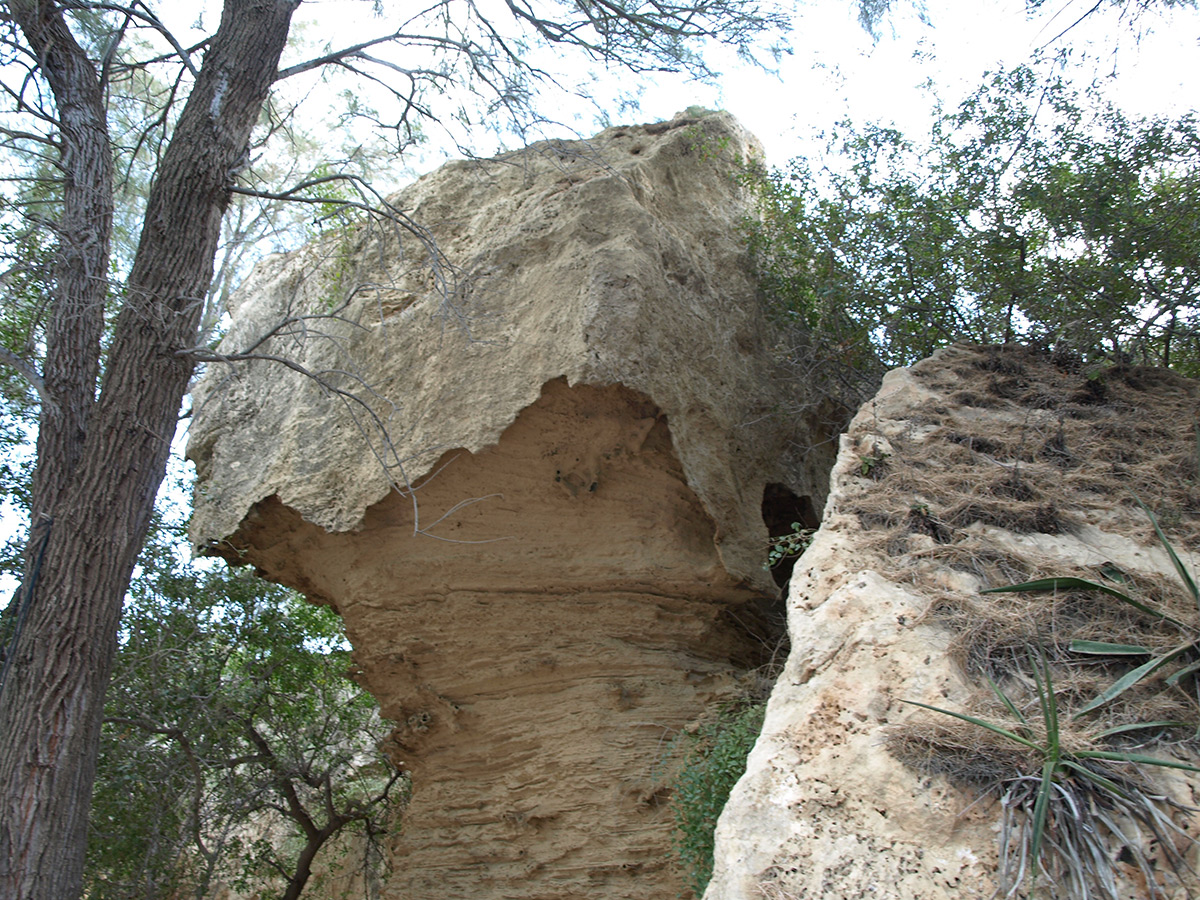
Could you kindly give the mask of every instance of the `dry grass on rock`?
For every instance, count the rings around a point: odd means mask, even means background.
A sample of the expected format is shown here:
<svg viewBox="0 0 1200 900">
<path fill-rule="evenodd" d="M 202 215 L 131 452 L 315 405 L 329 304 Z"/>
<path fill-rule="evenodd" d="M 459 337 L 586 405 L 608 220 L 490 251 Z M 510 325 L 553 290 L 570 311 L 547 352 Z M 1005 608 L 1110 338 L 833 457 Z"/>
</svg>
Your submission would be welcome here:
<svg viewBox="0 0 1200 900">
<path fill-rule="evenodd" d="M 1200 542 L 1200 481 L 1197 477 L 1197 417 L 1200 406 L 1196 383 L 1166 371 L 1139 368 L 1109 369 L 1089 374 L 1061 369 L 1049 355 L 1017 347 L 991 347 L 961 352 L 953 367 L 915 368 L 913 375 L 947 401 L 926 411 L 909 435 L 890 438 L 892 449 L 884 467 L 871 469 L 880 484 L 860 513 L 869 529 L 883 523 L 911 531 L 932 530 L 913 519 L 912 510 L 946 530 L 939 542 L 950 543 L 956 533 L 976 522 L 1022 533 L 1057 533 L 1098 515 L 1104 519 L 1115 505 L 1133 511 L 1135 495 L 1148 502 L 1185 545 Z M 1148 523 L 1133 537 L 1152 540 Z"/>
<path fill-rule="evenodd" d="M 1185 560 L 1200 546 L 1200 387 L 1168 371 L 1135 367 L 1083 371 L 1071 360 L 1021 347 L 954 347 L 936 360 L 914 367 L 912 378 L 936 398 L 906 419 L 859 416 L 856 439 L 863 455 L 884 458 L 862 474 L 873 479 L 849 503 L 888 575 L 923 586 L 932 598 L 926 617 L 950 626 L 959 663 L 981 689 L 973 714 L 1003 722 L 1006 713 L 984 683 L 990 677 L 1036 720 L 1036 695 L 1027 672 L 1029 647 L 1040 647 L 1050 665 L 1064 719 L 1131 668 L 1114 658 L 1088 658 L 1068 650 L 1073 639 L 1140 644 L 1160 654 L 1181 641 L 1179 630 L 1103 595 L 1081 591 L 981 595 L 981 590 L 1054 575 L 1106 581 L 1183 621 L 1200 624 L 1200 612 L 1170 573 L 1123 570 L 1102 559 L 1064 558 L 1048 551 L 1055 536 L 1067 540 L 1093 528 L 1150 549 L 1158 543 L 1138 499 L 1150 507 Z M 893 753 L 923 769 L 986 783 L 1017 770 L 1021 749 L 975 726 L 947 719 L 895 730 L 888 741 Z M 1168 688 L 1161 679 L 1149 679 L 1063 734 L 1074 746 L 1093 748 L 1102 729 L 1148 720 L 1196 722 L 1200 717 L 1195 684 Z M 1192 730 L 1163 728 L 1156 734 L 1138 733 L 1129 741 L 1194 743 Z"/>
</svg>

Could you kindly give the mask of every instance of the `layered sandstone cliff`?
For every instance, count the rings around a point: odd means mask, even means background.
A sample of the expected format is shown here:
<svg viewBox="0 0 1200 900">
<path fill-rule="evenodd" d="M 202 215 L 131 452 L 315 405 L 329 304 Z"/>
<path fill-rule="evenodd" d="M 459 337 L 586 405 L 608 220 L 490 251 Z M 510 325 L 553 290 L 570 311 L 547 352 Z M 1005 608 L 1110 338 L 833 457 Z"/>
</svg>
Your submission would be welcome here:
<svg viewBox="0 0 1200 900">
<path fill-rule="evenodd" d="M 495 160 L 451 164 L 417 183 L 394 202 L 419 228 L 364 229 L 355 246 L 320 244 L 262 263 L 245 286 L 222 351 L 232 362 L 214 367 L 198 390 L 189 452 L 199 472 L 193 535 L 200 546 L 297 588 L 342 613 L 362 679 L 397 726 L 394 755 L 412 772 L 414 794 L 395 839 L 389 897 L 672 897 L 681 883 L 668 862 L 671 825 L 663 794 L 663 752 L 673 736 L 734 690 L 741 675 L 760 661 L 778 591 L 764 567 L 768 525 L 813 520 L 824 499 L 830 443 L 801 386 L 781 376 L 768 347 L 738 226 L 747 209 L 734 177 L 737 162 L 758 153 L 755 142 L 726 114 L 608 130 L 588 142 L 547 142 Z"/>
</svg>

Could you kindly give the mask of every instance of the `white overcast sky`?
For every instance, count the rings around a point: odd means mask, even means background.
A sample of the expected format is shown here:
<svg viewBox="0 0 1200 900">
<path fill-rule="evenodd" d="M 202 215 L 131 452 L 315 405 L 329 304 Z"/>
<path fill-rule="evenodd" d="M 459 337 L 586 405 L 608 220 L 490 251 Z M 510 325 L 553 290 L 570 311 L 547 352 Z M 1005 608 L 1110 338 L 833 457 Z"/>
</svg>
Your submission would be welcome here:
<svg viewBox="0 0 1200 900">
<path fill-rule="evenodd" d="M 923 18 L 910 0 L 894 0 L 895 10 L 881 27 L 878 41 L 872 41 L 858 23 L 853 0 L 804 0 L 795 7 L 793 27 L 785 41 L 792 52 L 782 60 L 777 75 L 716 57 L 722 76 L 710 85 L 659 74 L 640 77 L 624 72 L 612 73 L 612 84 L 641 91 L 641 108 L 633 113 L 610 109 L 614 123 L 662 120 L 693 104 L 731 111 L 764 142 L 769 159 L 777 164 L 804 150 L 804 137 L 847 116 L 857 121 L 886 120 L 915 135 L 927 125 L 931 101 L 919 85 L 932 81 L 946 106 L 951 107 L 981 83 L 984 72 L 1001 64 L 1016 66 L 1041 47 L 1070 48 L 1080 79 L 1116 72 L 1110 83 L 1113 98 L 1130 112 L 1179 114 L 1194 108 L 1200 81 L 1200 14 L 1191 11 L 1144 15 L 1134 28 L 1120 22 L 1116 10 L 1101 10 L 1052 44 L 1054 38 L 1093 4 L 1094 0 L 1047 0 L 1038 18 L 1027 18 L 1024 0 L 925 0 Z M 364 0 L 309 0 L 298 12 L 299 21 L 311 20 L 310 35 L 341 36 L 349 44 L 387 23 L 373 19 Z M 583 136 L 595 132 L 594 110 L 548 93 L 542 102 Z M 587 79 L 583 61 L 565 63 L 563 83 Z M 446 157 L 434 147 L 417 166 L 422 172 Z M 499 148 L 479 144 L 476 151 L 487 154 Z"/>
<path fill-rule="evenodd" d="M 770 161 L 780 164 L 798 151 L 807 135 L 848 116 L 858 122 L 883 120 L 915 135 L 929 124 L 930 99 L 920 86 L 930 80 L 946 106 L 951 107 L 981 84 L 985 72 L 1003 64 L 1011 67 L 1022 63 L 1092 5 L 1092 0 L 1047 0 L 1045 13 L 1033 21 L 1025 17 L 1023 0 L 927 0 L 925 22 L 902 0 L 896 0 L 896 13 L 883 25 L 877 42 L 863 32 L 847 0 L 810 0 L 798 8 L 789 41 L 792 49 L 776 77 L 744 67 L 730 69 L 717 84 L 648 89 L 643 99 L 645 119 L 663 118 L 692 102 L 730 110 L 764 142 Z M 1142 35 L 1123 29 L 1113 13 L 1092 16 L 1051 46 L 1071 49 L 1081 81 L 1117 70 L 1110 84 L 1113 98 L 1131 112 L 1180 114 L 1194 108 L 1200 87 L 1200 15 L 1193 13 L 1143 17 Z"/>
<path fill-rule="evenodd" d="M 857 121 L 886 120 L 914 134 L 928 124 L 930 102 L 920 85 L 931 80 L 946 106 L 951 107 L 981 84 L 985 72 L 1003 64 L 1012 67 L 1026 60 L 1091 5 L 1092 0 L 1047 0 L 1045 13 L 1036 20 L 1026 19 L 1023 0 L 928 0 L 926 23 L 898 1 L 899 11 L 874 44 L 841 2 L 814 0 L 799 9 L 792 37 L 793 52 L 774 83 L 744 70 L 731 73 L 719 86 L 716 102 L 733 112 L 764 141 L 771 161 L 780 162 L 793 154 L 797 137 L 848 116 Z M 1117 69 L 1111 84 L 1114 99 L 1132 112 L 1179 114 L 1194 107 L 1200 82 L 1200 14 L 1143 18 L 1144 35 L 1122 30 L 1115 14 L 1094 15 L 1052 46 L 1070 48 L 1082 82 Z"/>
</svg>

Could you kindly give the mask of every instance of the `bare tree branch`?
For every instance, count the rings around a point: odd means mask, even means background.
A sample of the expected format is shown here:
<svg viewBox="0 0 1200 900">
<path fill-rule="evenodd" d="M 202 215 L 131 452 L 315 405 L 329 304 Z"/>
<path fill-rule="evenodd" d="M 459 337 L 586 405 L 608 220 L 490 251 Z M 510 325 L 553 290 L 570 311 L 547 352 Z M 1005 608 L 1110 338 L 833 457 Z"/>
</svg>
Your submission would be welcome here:
<svg viewBox="0 0 1200 900">
<path fill-rule="evenodd" d="M 192 61 L 190 52 L 181 45 L 175 36 L 162 22 L 147 5 L 139 0 L 129 3 L 78 2 L 62 4 L 64 8 L 86 9 L 98 11 L 114 12 L 126 18 L 126 22 L 131 19 L 136 19 L 146 23 L 170 44 L 174 51 L 172 58 L 176 58 L 186 67 L 193 77 L 197 77 L 200 72 Z M 107 53 L 106 58 L 115 51 L 116 41 L 120 38 L 114 38 L 114 43 Z M 118 30 L 118 34 L 124 34 L 124 25 Z"/>
<path fill-rule="evenodd" d="M 361 56 L 361 51 L 380 44 L 409 40 L 428 40 L 427 36 L 406 35 L 401 31 L 396 31 L 391 34 L 379 37 L 314 58 L 278 71 L 277 80 L 283 80 L 305 72 L 313 70 L 335 62 L 341 62 L 346 59 Z M 459 46 L 455 49 L 464 49 Z"/>
<path fill-rule="evenodd" d="M 0 345 L 0 365 L 6 365 L 18 372 L 35 390 L 43 407 L 55 411 L 57 410 L 57 405 L 47 389 L 44 380 L 41 375 L 33 364 L 17 355 L 4 346 Z"/>
</svg>

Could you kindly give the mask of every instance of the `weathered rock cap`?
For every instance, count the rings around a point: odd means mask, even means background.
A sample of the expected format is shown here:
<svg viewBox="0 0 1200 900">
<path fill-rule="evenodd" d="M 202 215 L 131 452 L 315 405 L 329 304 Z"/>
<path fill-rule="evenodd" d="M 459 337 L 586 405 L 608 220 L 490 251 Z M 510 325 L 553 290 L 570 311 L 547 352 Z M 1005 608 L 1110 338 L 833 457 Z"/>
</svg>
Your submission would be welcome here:
<svg viewBox="0 0 1200 900">
<path fill-rule="evenodd" d="M 487 448 L 553 379 L 592 385 L 622 384 L 649 397 L 666 419 L 688 482 L 712 518 L 723 564 L 735 578 L 774 591 L 762 564 L 766 537 L 762 514 L 764 485 L 778 484 L 819 504 L 828 462 L 796 440 L 805 423 L 775 413 L 796 407 L 796 385 L 781 378 L 770 352 L 741 226 L 751 207 L 735 176 L 742 161 L 760 156 L 759 143 L 728 113 L 704 113 L 649 125 L 611 127 L 588 141 L 547 141 L 489 160 L 452 162 L 414 184 L 392 200 L 420 229 L 363 227 L 352 242 L 321 241 L 260 263 L 242 287 L 221 353 L 276 357 L 214 364 L 194 391 L 196 413 L 188 451 L 199 472 L 192 538 L 207 549 L 234 533 L 256 503 L 273 496 L 328 531 L 351 531 L 369 508 L 393 490 L 409 490 L 449 450 Z"/>
</svg>

